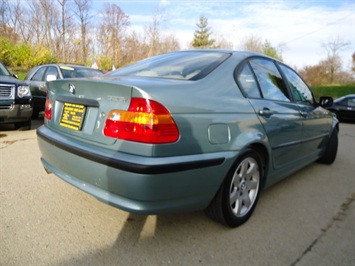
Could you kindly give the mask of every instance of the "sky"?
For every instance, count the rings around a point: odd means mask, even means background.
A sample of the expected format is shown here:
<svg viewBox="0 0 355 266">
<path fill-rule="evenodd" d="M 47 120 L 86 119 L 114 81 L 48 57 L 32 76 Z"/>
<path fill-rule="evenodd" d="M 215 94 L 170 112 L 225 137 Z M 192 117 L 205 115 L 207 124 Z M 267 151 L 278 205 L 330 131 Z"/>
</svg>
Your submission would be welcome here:
<svg viewBox="0 0 355 266">
<path fill-rule="evenodd" d="M 182 49 L 187 49 L 189 44 L 193 39 L 193 35 L 199 21 L 200 16 L 206 17 L 213 36 L 217 39 L 223 38 L 233 44 L 233 49 L 240 50 L 243 40 L 251 36 L 259 37 L 262 41 L 268 40 L 274 47 L 282 47 L 282 56 L 285 63 L 293 67 L 300 68 L 315 65 L 327 58 L 327 52 L 323 45 L 338 39 L 348 45 L 339 52 L 342 59 L 344 69 L 349 70 L 351 66 L 351 56 L 355 51 L 355 0 L 240 0 L 151 0 L 94 0 L 94 5 L 98 8 L 102 7 L 104 2 L 117 4 L 129 18 L 131 23 L 130 27 L 138 32 L 142 32 L 144 27 L 152 23 L 154 13 L 158 10 L 163 10 L 166 18 L 161 30 L 167 34 L 174 34 L 178 40 Z"/>
</svg>

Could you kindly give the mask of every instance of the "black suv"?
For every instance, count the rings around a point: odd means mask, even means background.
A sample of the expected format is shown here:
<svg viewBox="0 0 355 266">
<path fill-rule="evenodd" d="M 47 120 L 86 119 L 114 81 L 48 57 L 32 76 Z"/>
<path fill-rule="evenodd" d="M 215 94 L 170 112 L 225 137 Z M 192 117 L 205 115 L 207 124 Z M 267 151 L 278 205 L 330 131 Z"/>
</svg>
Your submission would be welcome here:
<svg viewBox="0 0 355 266">
<path fill-rule="evenodd" d="M 31 123 L 32 109 L 31 105 L 32 97 L 29 87 L 26 83 L 18 80 L 17 76 L 13 74 L 0 62 L 0 124 L 10 123 L 14 124 L 16 129 L 22 128 L 31 129 Z"/>
</svg>

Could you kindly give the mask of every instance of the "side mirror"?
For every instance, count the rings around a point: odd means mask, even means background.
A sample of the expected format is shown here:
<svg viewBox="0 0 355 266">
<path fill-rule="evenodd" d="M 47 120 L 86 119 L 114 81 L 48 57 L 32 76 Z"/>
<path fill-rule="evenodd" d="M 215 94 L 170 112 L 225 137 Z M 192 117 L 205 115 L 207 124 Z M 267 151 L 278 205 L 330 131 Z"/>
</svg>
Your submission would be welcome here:
<svg viewBox="0 0 355 266">
<path fill-rule="evenodd" d="M 56 75 L 47 75 L 46 77 L 46 81 L 52 81 L 57 79 Z"/>
<path fill-rule="evenodd" d="M 321 96 L 319 102 L 320 106 L 325 107 L 329 107 L 333 105 L 333 98 L 331 97 L 325 96 Z"/>
</svg>

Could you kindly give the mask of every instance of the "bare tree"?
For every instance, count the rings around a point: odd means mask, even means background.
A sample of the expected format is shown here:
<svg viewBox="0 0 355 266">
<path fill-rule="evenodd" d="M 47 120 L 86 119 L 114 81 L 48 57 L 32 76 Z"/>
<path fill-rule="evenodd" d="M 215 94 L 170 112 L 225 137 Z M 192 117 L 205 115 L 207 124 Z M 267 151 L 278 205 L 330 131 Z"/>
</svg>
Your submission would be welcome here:
<svg viewBox="0 0 355 266">
<path fill-rule="evenodd" d="M 9 37 L 9 32 L 11 29 L 8 24 L 10 11 L 10 6 L 9 6 L 7 1 L 5 0 L 0 0 L 0 36 L 3 37 Z"/>
<path fill-rule="evenodd" d="M 152 23 L 145 27 L 145 37 L 147 38 L 147 42 L 149 50 L 144 57 L 146 57 L 180 49 L 180 46 L 178 41 L 173 34 L 164 33 L 164 26 L 167 20 L 166 15 L 167 17 L 165 10 L 162 8 L 157 8 L 154 13 L 152 19 Z"/>
<path fill-rule="evenodd" d="M 81 36 L 80 45 L 81 43 L 81 60 L 82 62 L 86 62 L 88 55 L 89 47 L 88 32 L 90 20 L 92 18 L 90 14 L 91 6 L 91 0 L 74 0 L 74 13 L 77 17 L 79 21 L 80 32 Z"/>
<path fill-rule="evenodd" d="M 16 31 L 19 36 L 24 43 L 27 44 L 31 42 L 32 35 L 30 32 L 28 21 L 29 21 L 28 11 L 21 1 L 17 0 L 14 4 L 11 9 L 11 19 L 14 31 Z"/>
<path fill-rule="evenodd" d="M 61 50 L 61 56 L 63 61 L 66 62 L 67 60 L 67 48 L 68 48 L 66 44 L 67 26 L 68 14 L 66 10 L 68 0 L 57 0 L 60 6 L 60 10 L 61 24 L 58 20 L 57 28 L 60 36 L 60 44 L 61 42 L 60 49 L 58 46 L 58 50 Z"/>
<path fill-rule="evenodd" d="M 324 85 L 328 83 L 328 81 L 326 75 L 326 69 L 325 65 L 321 61 L 320 63 L 314 66 L 307 66 L 300 70 L 299 69 L 299 73 L 307 83 L 307 84 L 311 86 L 315 86 Z"/>
<path fill-rule="evenodd" d="M 165 19 L 164 10 L 162 9 L 157 8 L 154 13 L 153 16 L 152 23 L 149 25 L 145 27 L 145 34 L 146 34 L 149 47 L 149 51 L 148 56 L 150 56 L 155 55 L 159 53 L 159 44 L 161 36 L 160 28 L 162 24 L 163 24 Z"/>
<path fill-rule="evenodd" d="M 251 35 L 242 40 L 241 48 L 242 50 L 246 50 L 256 52 L 262 53 L 263 44 L 261 38 L 257 36 L 253 35 Z"/>
<path fill-rule="evenodd" d="M 58 42 L 58 38 L 56 38 L 58 33 L 57 31 L 53 30 L 51 30 L 57 28 L 55 24 L 58 20 L 58 12 L 52 0 L 37 0 L 39 1 L 39 5 L 41 9 L 44 22 L 44 35 L 45 45 L 48 47 L 57 54 Z"/>
<path fill-rule="evenodd" d="M 330 83 L 334 83 L 336 74 L 341 71 L 342 65 L 342 63 L 340 57 L 339 52 L 344 49 L 350 44 L 341 40 L 338 35 L 337 37 L 327 42 L 322 44 L 323 48 L 326 50 L 327 54 L 327 64 L 329 75 L 329 81 Z"/>
<path fill-rule="evenodd" d="M 124 64 L 122 65 L 126 65 L 135 62 L 144 58 L 149 54 L 150 48 L 149 44 L 145 40 L 146 37 L 134 31 L 133 31 L 127 36 L 124 49 L 125 53 L 124 54 Z"/>
<path fill-rule="evenodd" d="M 33 43 L 41 45 L 48 48 L 56 56 L 61 55 L 58 53 L 60 40 L 60 34 L 58 30 L 57 24 L 59 20 L 58 17 L 58 10 L 56 6 L 54 1 L 50 0 L 32 0 L 29 4 L 31 16 L 31 20 L 30 30 L 34 37 Z"/>
<path fill-rule="evenodd" d="M 36 1 L 31 1 L 33 2 L 28 3 L 29 8 L 29 12 L 31 16 L 28 22 L 29 28 L 31 29 L 32 37 L 32 41 L 31 41 L 33 45 L 37 45 L 42 44 L 44 36 L 44 28 L 42 20 L 40 4 Z"/>
<path fill-rule="evenodd" d="M 26 41 L 25 37 L 22 33 L 24 32 L 22 27 L 24 18 L 24 10 L 21 6 L 19 0 L 15 1 L 11 4 L 6 0 L 0 0 L 0 30 L 1 36 L 3 36 L 10 40 L 11 42 L 16 43 L 20 40 Z"/>
<path fill-rule="evenodd" d="M 105 4 L 104 9 L 103 18 L 100 25 L 99 43 L 101 47 L 101 52 L 103 56 L 110 57 L 113 61 L 112 63 L 120 67 L 123 63 L 123 49 L 126 36 L 126 31 L 128 26 L 130 25 L 129 18 L 121 9 L 120 7 L 114 4 Z"/>
<path fill-rule="evenodd" d="M 171 51 L 175 51 L 180 49 L 180 45 L 179 42 L 174 34 L 169 34 L 162 39 L 160 43 L 160 53 L 171 52 Z"/>
</svg>

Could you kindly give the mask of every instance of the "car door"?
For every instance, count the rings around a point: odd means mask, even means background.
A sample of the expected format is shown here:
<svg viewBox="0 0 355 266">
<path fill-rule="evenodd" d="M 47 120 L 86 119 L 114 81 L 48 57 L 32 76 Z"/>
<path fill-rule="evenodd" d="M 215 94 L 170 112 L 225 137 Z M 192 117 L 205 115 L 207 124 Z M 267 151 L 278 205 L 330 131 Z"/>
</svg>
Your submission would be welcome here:
<svg viewBox="0 0 355 266">
<path fill-rule="evenodd" d="M 43 77 L 42 83 L 39 89 L 45 93 L 47 93 L 46 81 L 50 81 L 59 79 L 59 73 L 57 67 L 53 66 L 49 66 L 46 71 Z"/>
<path fill-rule="evenodd" d="M 43 86 L 43 80 L 44 74 L 47 68 L 48 67 L 43 66 L 38 69 L 30 79 L 29 82 L 30 88 L 32 95 L 40 97 L 42 93 L 40 91 L 41 86 Z"/>
<path fill-rule="evenodd" d="M 44 106 L 46 98 L 46 93 L 45 93 L 40 89 L 43 85 L 43 80 L 44 74 L 47 68 L 46 66 L 41 66 L 43 67 L 39 67 L 33 75 L 28 78 L 30 79 L 25 81 L 29 84 L 29 85 L 33 99 L 32 102 L 32 107 L 33 111 L 32 118 L 36 119 L 37 118 L 38 118 L 39 113 L 44 110 Z"/>
<path fill-rule="evenodd" d="M 251 103 L 259 119 L 263 126 L 269 140 L 272 152 L 272 158 L 274 169 L 280 169 L 297 160 L 299 156 L 299 151 L 302 139 L 302 122 L 303 118 L 300 113 L 298 105 L 290 100 L 291 98 L 281 75 L 275 64 L 272 60 L 258 58 L 254 58 L 245 63 L 239 73 L 237 79 L 238 83 Z"/>
<path fill-rule="evenodd" d="M 328 111 L 317 105 L 312 93 L 310 89 L 302 79 L 295 71 L 284 65 L 280 64 L 281 72 L 282 70 L 295 102 L 298 104 L 302 118 L 303 130 L 302 136 L 303 134 L 299 157 L 306 159 L 308 156 L 310 160 L 318 155 L 323 146 L 321 142 L 325 141 L 328 136 L 331 129 L 332 119 Z"/>
<path fill-rule="evenodd" d="M 347 98 L 346 98 L 342 101 L 338 103 L 339 108 L 338 110 L 340 118 L 346 120 L 354 120 L 355 108 L 355 97 L 349 97 Z"/>
</svg>

